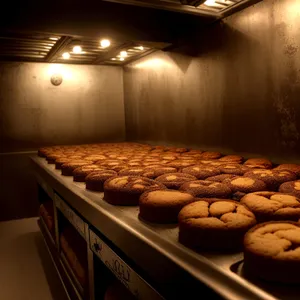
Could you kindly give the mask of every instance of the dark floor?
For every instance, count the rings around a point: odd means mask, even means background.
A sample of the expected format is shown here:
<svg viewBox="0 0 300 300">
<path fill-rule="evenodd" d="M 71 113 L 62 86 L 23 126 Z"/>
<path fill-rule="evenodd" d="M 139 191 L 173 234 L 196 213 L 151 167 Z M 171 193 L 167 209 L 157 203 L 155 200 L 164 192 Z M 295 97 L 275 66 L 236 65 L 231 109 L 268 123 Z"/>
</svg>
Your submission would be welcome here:
<svg viewBox="0 0 300 300">
<path fill-rule="evenodd" d="M 39 230 L 37 223 L 37 218 L 24 219 L 4 222 L 0 222 L 0 298 L 7 300 L 54 300 L 67 300 L 68 298 L 45 245 L 42 235 Z"/>
</svg>

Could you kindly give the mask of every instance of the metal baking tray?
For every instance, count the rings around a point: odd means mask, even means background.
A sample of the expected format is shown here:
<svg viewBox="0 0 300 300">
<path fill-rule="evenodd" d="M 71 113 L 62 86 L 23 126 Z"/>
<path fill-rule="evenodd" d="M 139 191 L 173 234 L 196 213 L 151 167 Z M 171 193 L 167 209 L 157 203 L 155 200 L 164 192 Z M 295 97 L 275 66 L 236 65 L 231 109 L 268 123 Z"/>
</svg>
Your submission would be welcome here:
<svg viewBox="0 0 300 300">
<path fill-rule="evenodd" d="M 47 164 L 46 160 L 34 155 L 32 159 L 35 172 L 40 176 L 56 191 L 80 214 L 84 217 L 86 221 L 96 228 L 125 254 L 159 283 L 165 284 L 169 278 L 171 284 L 174 276 L 178 276 L 178 269 L 182 270 L 206 285 L 226 299 L 255 299 L 268 300 L 283 299 L 293 300 L 299 299 L 300 287 L 266 283 L 260 280 L 248 278 L 243 271 L 243 252 L 226 254 L 222 253 L 198 253 L 178 243 L 178 225 L 165 225 L 146 223 L 138 218 L 139 207 L 127 207 L 113 206 L 103 201 L 103 193 L 92 192 L 85 189 L 85 184 L 73 182 L 73 177 L 62 176 L 60 171 L 55 169 L 54 165 Z M 154 257 L 156 263 L 152 262 Z"/>
</svg>

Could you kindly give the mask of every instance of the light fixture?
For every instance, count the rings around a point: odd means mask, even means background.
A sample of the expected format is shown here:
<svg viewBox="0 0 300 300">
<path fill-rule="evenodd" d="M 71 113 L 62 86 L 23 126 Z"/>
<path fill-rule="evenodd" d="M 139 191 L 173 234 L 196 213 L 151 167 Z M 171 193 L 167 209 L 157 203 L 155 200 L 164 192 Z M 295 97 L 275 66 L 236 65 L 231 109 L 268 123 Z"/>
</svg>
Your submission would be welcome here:
<svg viewBox="0 0 300 300">
<path fill-rule="evenodd" d="M 121 58 L 127 57 L 127 51 L 121 51 L 120 54 Z"/>
<path fill-rule="evenodd" d="M 73 47 L 73 53 L 79 54 L 82 53 L 82 49 L 81 46 L 77 45 Z"/>
<path fill-rule="evenodd" d="M 136 47 L 136 48 L 142 51 L 144 50 L 144 47 L 143 46 L 140 46 Z"/>
<path fill-rule="evenodd" d="M 215 4 L 215 0 L 208 0 L 203 3 L 208 6 L 213 6 Z"/>
<path fill-rule="evenodd" d="M 68 52 L 66 52 L 62 54 L 63 59 L 69 59 L 70 57 L 70 53 Z"/>
<path fill-rule="evenodd" d="M 124 57 L 120 57 L 119 59 L 120 61 L 124 61 L 125 58 Z"/>
<path fill-rule="evenodd" d="M 60 38 L 56 37 L 51 37 L 48 39 L 55 41 L 56 41 Z"/>
<path fill-rule="evenodd" d="M 100 42 L 100 44 L 102 48 L 106 48 L 110 46 L 111 43 L 110 42 L 108 39 L 102 39 Z"/>
</svg>

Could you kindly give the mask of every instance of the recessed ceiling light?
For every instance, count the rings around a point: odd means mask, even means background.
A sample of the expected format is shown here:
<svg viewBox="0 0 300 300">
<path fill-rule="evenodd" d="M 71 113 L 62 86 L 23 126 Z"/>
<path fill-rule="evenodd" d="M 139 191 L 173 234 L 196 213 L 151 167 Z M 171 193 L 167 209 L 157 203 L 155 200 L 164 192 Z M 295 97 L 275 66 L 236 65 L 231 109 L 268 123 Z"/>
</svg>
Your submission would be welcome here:
<svg viewBox="0 0 300 300">
<path fill-rule="evenodd" d="M 215 0 L 208 0 L 203 3 L 208 6 L 213 6 L 215 4 Z"/>
<path fill-rule="evenodd" d="M 111 60 L 116 60 L 116 58 L 111 58 Z"/>
<path fill-rule="evenodd" d="M 66 52 L 62 54 L 63 59 L 69 59 L 70 57 L 70 53 L 68 52 Z"/>
<path fill-rule="evenodd" d="M 120 54 L 120 56 L 124 58 L 125 57 L 127 57 L 127 51 L 121 51 Z"/>
<path fill-rule="evenodd" d="M 102 39 L 100 42 L 100 44 L 102 48 L 106 48 L 110 46 L 111 43 L 110 42 L 108 39 Z"/>
<path fill-rule="evenodd" d="M 81 46 L 77 46 L 79 45 L 73 47 L 73 53 L 79 54 L 83 51 L 82 50 Z"/>
<path fill-rule="evenodd" d="M 124 61 L 125 58 L 124 57 L 120 57 L 120 61 Z"/>
<path fill-rule="evenodd" d="M 142 51 L 144 50 L 144 47 L 143 46 L 140 46 L 136 47 L 136 48 Z"/>
<path fill-rule="evenodd" d="M 48 39 L 56 41 L 60 38 L 56 37 L 51 37 Z"/>
</svg>

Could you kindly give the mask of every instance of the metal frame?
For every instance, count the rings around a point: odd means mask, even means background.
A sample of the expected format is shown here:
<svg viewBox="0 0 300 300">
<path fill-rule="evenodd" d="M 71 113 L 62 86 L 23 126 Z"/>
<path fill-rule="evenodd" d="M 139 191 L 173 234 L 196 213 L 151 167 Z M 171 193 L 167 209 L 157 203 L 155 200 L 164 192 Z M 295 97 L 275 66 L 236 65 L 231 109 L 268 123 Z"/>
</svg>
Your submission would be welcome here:
<svg viewBox="0 0 300 300">
<path fill-rule="evenodd" d="M 205 284 L 227 299 L 248 299 L 273 300 L 277 298 L 263 290 L 264 286 L 258 282 L 254 284 L 232 271 L 233 266 L 241 262 L 243 258 L 242 253 L 228 254 L 197 253 L 185 247 L 177 242 L 177 228 L 165 225 L 159 226 L 141 222 L 138 218 L 138 209 L 134 207 L 115 207 L 103 201 L 103 193 L 86 192 L 84 183 L 74 183 L 72 177 L 61 176 L 60 172 L 41 158 L 32 157 L 34 170 L 57 191 L 62 195 L 69 205 L 75 209 L 93 226 L 105 236 L 128 257 L 132 260 L 160 285 L 165 284 L 166 279 L 170 282 L 179 278 L 183 285 L 187 283 L 188 288 L 196 288 L 188 285 L 191 280 L 183 281 L 189 276 Z M 280 293 L 283 300 L 288 290 L 281 289 L 274 285 L 271 290 Z M 146 258 L 155 257 L 156 264 Z M 163 276 L 161 270 L 162 265 L 164 269 Z M 176 278 L 171 277 L 176 273 Z M 295 292 L 300 293 L 299 288 Z"/>
</svg>

